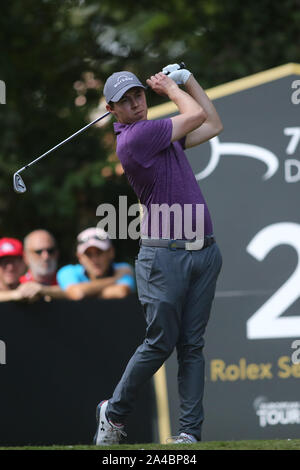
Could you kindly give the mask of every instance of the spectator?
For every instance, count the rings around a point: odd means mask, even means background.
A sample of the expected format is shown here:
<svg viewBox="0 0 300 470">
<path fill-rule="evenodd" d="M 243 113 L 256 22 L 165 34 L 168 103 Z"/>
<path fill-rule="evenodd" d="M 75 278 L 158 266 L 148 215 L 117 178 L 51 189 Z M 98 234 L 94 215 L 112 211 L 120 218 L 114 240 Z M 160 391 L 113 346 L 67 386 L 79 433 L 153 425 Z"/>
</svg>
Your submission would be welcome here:
<svg viewBox="0 0 300 470">
<path fill-rule="evenodd" d="M 79 234 L 77 238 L 77 256 L 79 264 L 65 266 L 59 270 L 57 276 L 60 287 L 65 290 L 67 297 L 73 300 L 80 300 L 86 297 L 96 296 L 99 298 L 111 299 L 109 298 L 123 298 L 135 290 L 135 283 L 133 273 L 133 268 L 127 263 L 114 263 L 115 251 L 107 233 L 103 229 L 97 228 L 88 228 Z"/>
<path fill-rule="evenodd" d="M 19 279 L 22 285 L 22 293 L 31 299 L 37 296 L 42 297 L 46 300 L 65 298 L 65 293 L 59 286 L 56 278 L 58 259 L 58 251 L 55 239 L 48 231 L 39 229 L 31 232 L 24 238 L 24 260 L 29 270 Z"/>
<path fill-rule="evenodd" d="M 19 278 L 24 272 L 26 268 L 23 258 L 23 247 L 22 242 L 14 238 L 1 238 L 0 241 L 0 301 L 21 300 L 21 292 L 17 289 L 20 283 Z"/>
</svg>

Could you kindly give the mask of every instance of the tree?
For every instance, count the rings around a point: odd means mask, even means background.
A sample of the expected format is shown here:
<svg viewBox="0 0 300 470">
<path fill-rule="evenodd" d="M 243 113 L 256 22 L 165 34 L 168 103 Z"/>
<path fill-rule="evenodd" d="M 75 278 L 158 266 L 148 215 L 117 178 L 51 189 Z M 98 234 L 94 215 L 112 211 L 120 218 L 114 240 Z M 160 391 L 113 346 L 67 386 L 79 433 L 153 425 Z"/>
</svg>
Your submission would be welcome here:
<svg viewBox="0 0 300 470">
<path fill-rule="evenodd" d="M 0 22 L 1 57 L 0 61 L 1 79 L 5 81 L 7 90 L 7 101 L 5 106 L 1 106 L 0 122 L 1 128 L 0 159 L 0 235 L 23 237 L 34 228 L 45 227 L 54 233 L 60 242 L 63 262 L 70 256 L 70 248 L 77 233 L 88 225 L 96 225 L 96 206 L 113 195 L 114 180 L 123 193 L 128 191 L 125 179 L 114 174 L 115 161 L 107 161 L 113 149 L 107 143 L 111 128 L 105 129 L 94 127 L 69 143 L 23 174 L 28 190 L 22 197 L 12 191 L 12 176 L 15 171 L 61 141 L 91 120 L 89 115 L 99 104 L 99 97 L 102 83 L 93 78 L 93 65 L 89 62 L 94 46 L 85 27 L 91 11 L 83 13 L 78 21 L 78 14 L 69 2 L 28 0 L 25 7 L 23 2 L 7 2 L 3 4 Z M 97 60 L 107 60 L 107 52 L 98 51 Z M 76 106 L 77 98 L 83 98 L 84 106 Z M 110 167 L 112 175 L 110 179 L 105 176 Z"/>
</svg>

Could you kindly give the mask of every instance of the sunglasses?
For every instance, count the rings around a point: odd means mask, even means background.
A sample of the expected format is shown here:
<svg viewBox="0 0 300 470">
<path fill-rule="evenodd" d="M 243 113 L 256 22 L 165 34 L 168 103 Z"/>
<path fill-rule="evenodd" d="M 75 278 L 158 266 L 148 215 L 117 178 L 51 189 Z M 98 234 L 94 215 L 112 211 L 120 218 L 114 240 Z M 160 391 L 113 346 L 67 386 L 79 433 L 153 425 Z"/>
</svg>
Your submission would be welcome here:
<svg viewBox="0 0 300 470">
<path fill-rule="evenodd" d="M 91 235 L 89 236 L 83 237 L 79 239 L 77 239 L 77 243 L 80 244 L 81 244 L 85 243 L 91 240 L 107 241 L 108 237 L 107 235 L 102 237 L 100 237 L 96 235 Z"/>
<path fill-rule="evenodd" d="M 22 256 L 5 256 L 0 258 L 0 266 L 4 266 L 11 263 L 15 264 L 22 260 Z"/>
<path fill-rule="evenodd" d="M 52 248 L 47 248 L 43 249 L 33 250 L 34 252 L 35 253 L 40 256 L 42 253 L 46 251 L 48 254 L 49 255 L 53 255 L 56 251 L 56 247 L 50 247 Z"/>
</svg>

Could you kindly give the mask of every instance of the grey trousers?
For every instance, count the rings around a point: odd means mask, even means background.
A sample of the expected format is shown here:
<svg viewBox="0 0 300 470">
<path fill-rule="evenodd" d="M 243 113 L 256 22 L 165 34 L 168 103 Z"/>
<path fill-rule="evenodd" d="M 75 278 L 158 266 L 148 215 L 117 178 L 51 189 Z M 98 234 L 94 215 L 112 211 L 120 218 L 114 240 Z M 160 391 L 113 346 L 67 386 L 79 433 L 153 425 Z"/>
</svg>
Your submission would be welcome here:
<svg viewBox="0 0 300 470">
<path fill-rule="evenodd" d="M 201 440 L 201 428 L 204 417 L 203 408 L 204 375 L 203 338 L 209 318 L 217 280 L 222 264 L 222 258 L 218 245 L 214 244 L 200 251 L 171 250 L 167 248 L 142 246 L 136 261 L 136 274 L 138 295 L 144 311 L 147 325 L 145 339 L 135 352 L 129 362 L 120 381 L 114 391 L 112 398 L 108 401 L 107 414 L 112 421 L 123 423 L 134 407 L 135 397 L 140 387 L 160 368 L 176 347 L 178 362 L 178 387 L 180 403 L 180 432 L 186 432 Z"/>
</svg>

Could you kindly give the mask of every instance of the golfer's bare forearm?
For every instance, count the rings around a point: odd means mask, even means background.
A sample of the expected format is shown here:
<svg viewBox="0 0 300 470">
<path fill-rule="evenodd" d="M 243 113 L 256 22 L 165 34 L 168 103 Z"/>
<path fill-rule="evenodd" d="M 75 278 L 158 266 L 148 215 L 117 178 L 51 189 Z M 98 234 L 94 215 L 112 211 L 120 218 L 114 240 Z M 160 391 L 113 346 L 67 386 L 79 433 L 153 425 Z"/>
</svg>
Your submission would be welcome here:
<svg viewBox="0 0 300 470">
<path fill-rule="evenodd" d="M 170 87 L 168 91 L 168 95 L 169 99 L 175 103 L 179 110 L 180 114 L 191 114 L 202 116 L 204 115 L 204 108 L 190 94 L 181 89 L 177 85 L 174 87 Z"/>
<path fill-rule="evenodd" d="M 204 110 L 207 116 L 206 118 L 206 122 L 210 122 L 221 130 L 224 129 L 220 118 L 212 102 L 196 79 L 191 75 L 187 81 L 185 85 L 185 89 L 188 94 L 198 103 L 199 103 Z"/>
<path fill-rule="evenodd" d="M 201 105 L 191 96 L 183 90 L 179 88 L 177 84 L 172 79 L 161 72 L 147 80 L 147 84 L 157 93 L 161 95 L 166 95 L 178 107 L 179 115 L 171 118 L 173 127 L 171 140 L 174 141 L 179 139 L 185 136 L 192 131 L 200 126 L 205 120 L 207 116 Z"/>
<path fill-rule="evenodd" d="M 184 91 L 178 87 L 177 88 L 173 87 L 168 93 L 168 97 L 175 103 L 178 108 L 180 114 L 172 118 L 173 129 L 172 134 L 172 141 L 175 141 L 185 136 L 203 124 L 207 118 L 207 116 L 203 108 L 194 98 Z"/>
</svg>

